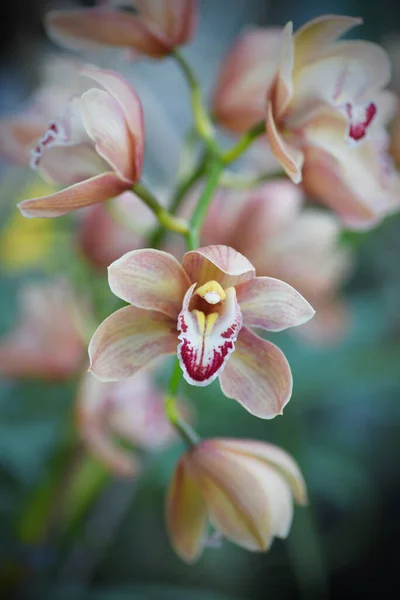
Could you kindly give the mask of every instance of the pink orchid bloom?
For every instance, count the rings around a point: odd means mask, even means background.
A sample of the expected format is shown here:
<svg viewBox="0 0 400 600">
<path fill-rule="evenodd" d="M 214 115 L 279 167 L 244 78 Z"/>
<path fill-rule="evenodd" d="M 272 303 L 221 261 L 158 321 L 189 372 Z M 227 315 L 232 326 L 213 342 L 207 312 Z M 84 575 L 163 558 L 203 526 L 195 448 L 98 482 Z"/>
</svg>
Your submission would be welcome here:
<svg viewBox="0 0 400 600">
<path fill-rule="evenodd" d="M 33 166 L 46 178 L 53 182 L 69 186 L 65 189 L 48 196 L 26 200 L 17 205 L 25 217 L 54 217 L 63 215 L 73 210 L 107 200 L 131 189 L 133 184 L 138 181 L 141 175 L 143 158 L 143 117 L 141 103 L 134 89 L 124 78 L 113 72 L 92 67 L 84 67 L 82 74 L 94 81 L 99 87 L 91 88 L 78 97 L 72 99 L 59 119 L 52 122 L 34 149 L 32 156 Z"/>
<path fill-rule="evenodd" d="M 109 267 L 109 285 L 114 294 L 131 304 L 108 317 L 97 329 L 89 345 L 91 369 L 94 375 L 104 381 L 114 381 L 131 377 L 152 360 L 162 355 L 177 353 L 185 380 L 192 385 L 206 386 L 218 377 L 224 394 L 238 401 L 250 412 L 262 418 L 271 418 L 280 413 L 291 397 L 292 381 L 290 368 L 284 355 L 274 344 L 257 336 L 249 327 L 258 327 L 272 331 L 279 331 L 308 321 L 314 314 L 312 307 L 297 291 L 284 282 L 266 277 L 256 277 L 254 267 L 245 257 L 228 246 L 210 246 L 186 253 L 181 264 L 169 253 L 153 249 L 135 250 L 123 256 Z"/>
<path fill-rule="evenodd" d="M 196 9 L 196 0 L 122 0 L 117 2 L 110 0 L 101 7 L 71 10 L 54 10 L 47 14 L 46 22 L 48 34 L 55 42 L 72 50 L 80 50 L 96 46 L 108 46 L 128 48 L 154 58 L 161 58 L 171 53 L 176 47 L 187 43 L 192 38 L 195 25 Z M 134 15 L 125 11 L 115 10 L 115 6 L 131 7 L 137 10 Z"/>
<path fill-rule="evenodd" d="M 163 406 L 163 396 L 154 384 L 151 374 L 147 369 L 140 372 L 132 379 L 119 382 L 107 383 L 101 382 L 89 373 L 85 375 L 79 391 L 77 410 L 78 416 L 78 428 L 84 442 L 92 453 L 96 457 L 118 476 L 129 476 L 135 474 L 140 470 L 140 458 L 132 451 L 128 451 L 112 441 L 116 435 L 128 441 L 138 449 L 157 450 L 166 447 L 174 440 L 175 434 L 164 413 Z"/>
<path fill-rule="evenodd" d="M 47 380 L 63 380 L 78 372 L 81 367 L 84 356 L 84 345 L 78 330 L 80 326 L 77 321 L 81 309 L 76 306 L 76 301 L 67 285 L 63 282 L 29 284 L 21 290 L 20 305 L 20 315 L 16 327 L 0 341 L 0 377 L 15 378 L 39 378 Z"/>
<path fill-rule="evenodd" d="M 86 209 L 83 213 L 79 223 L 77 242 L 78 246 L 85 256 L 94 266 L 102 268 L 107 267 L 112 262 L 127 252 L 145 246 L 146 238 L 157 224 L 154 214 L 150 210 L 133 192 L 126 192 L 113 200 L 112 215 L 109 209 L 102 204 L 97 204 Z"/>
<path fill-rule="evenodd" d="M 250 551 L 267 551 L 275 537 L 286 538 L 289 532 L 293 515 L 293 499 L 300 505 L 307 504 L 307 494 L 305 484 L 298 466 L 288 454 L 277 446 L 259 441 L 221 438 L 202 441 L 185 453 L 178 463 L 167 497 L 167 520 L 169 535 L 175 551 L 185 562 L 192 563 L 198 559 L 207 543 L 208 523 L 212 524 L 218 534 Z"/>
<path fill-rule="evenodd" d="M 347 309 L 339 295 L 340 287 L 348 276 L 352 261 L 348 250 L 339 244 L 341 229 L 338 221 L 333 215 L 314 208 L 303 208 L 303 196 L 300 188 L 286 180 L 277 180 L 247 191 L 237 191 L 219 190 L 214 199 L 202 229 L 201 238 L 203 244 L 221 243 L 233 247 L 249 258 L 259 274 L 283 280 L 291 285 L 310 301 L 316 310 L 315 318 L 295 330 L 296 334 L 310 342 L 324 344 L 336 342 L 344 332 L 348 323 Z"/>
<path fill-rule="evenodd" d="M 80 63 L 76 60 L 62 56 L 52 55 L 44 59 L 44 66 L 42 76 L 43 82 L 26 104 L 19 111 L 0 120 L 0 155 L 13 163 L 29 166 L 31 162 L 31 152 L 48 127 L 49 123 L 59 110 L 59 107 L 67 103 L 73 96 L 82 94 L 88 86 L 85 86 L 84 77 L 79 76 Z"/>
<path fill-rule="evenodd" d="M 361 23 L 361 19 L 339 16 L 323 16 L 309 22 L 293 35 L 291 22 L 282 30 L 280 43 L 277 29 L 256 29 L 245 34 L 228 56 L 222 70 L 214 101 L 214 114 L 225 127 L 237 133 L 244 132 L 247 128 L 265 117 L 265 97 L 267 98 L 266 131 L 271 150 L 290 178 L 296 183 L 302 182 L 305 190 L 335 211 L 347 227 L 358 229 L 370 227 L 399 207 L 400 178 L 390 166 L 387 156 L 388 139 L 385 127 L 393 111 L 394 97 L 390 92 L 383 90 L 390 78 L 390 63 L 386 52 L 376 44 L 362 41 L 336 41 L 346 31 Z"/>
</svg>

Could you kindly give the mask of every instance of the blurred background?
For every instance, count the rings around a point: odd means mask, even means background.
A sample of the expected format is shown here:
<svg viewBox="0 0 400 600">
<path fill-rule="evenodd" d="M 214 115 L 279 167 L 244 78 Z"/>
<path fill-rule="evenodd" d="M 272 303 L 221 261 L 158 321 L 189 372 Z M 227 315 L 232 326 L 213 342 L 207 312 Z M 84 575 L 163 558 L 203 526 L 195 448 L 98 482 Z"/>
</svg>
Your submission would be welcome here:
<svg viewBox="0 0 400 600">
<path fill-rule="evenodd" d="M 289 540 L 276 540 L 268 554 L 253 555 L 228 543 L 207 550 L 197 565 L 188 567 L 175 556 L 166 537 L 164 518 L 165 490 L 182 447 L 174 443 L 162 452 L 143 452 L 145 468 L 140 478 L 115 478 L 76 441 L 77 369 L 53 370 L 53 377 L 38 377 L 34 367 L 28 373 L 10 365 L 12 349 L 0 354 L 0 465 L 0 582 L 2 598 L 121 600 L 130 599 L 213 600 L 224 599 L 357 598 L 396 589 L 400 526 L 399 428 L 400 424 L 400 216 L 393 216 L 370 233 L 343 234 L 343 241 L 354 255 L 354 268 L 341 294 L 348 310 L 346 330 L 336 339 L 317 345 L 283 333 L 272 337 L 288 356 L 294 374 L 294 393 L 282 419 L 258 421 L 233 402 L 223 399 L 217 383 L 204 389 L 182 388 L 200 434 L 258 438 L 279 444 L 297 459 L 310 489 L 310 509 L 297 509 Z M 27 168 L 0 161 L 0 346 L 18 326 L 27 289 L 44 289 L 45 282 L 66 277 L 74 283 L 74 302 L 80 315 L 89 297 L 95 326 L 117 306 L 106 284 L 105 268 L 91 264 L 78 237 L 82 227 L 73 216 L 50 220 L 24 220 L 15 207 L 18 200 L 46 193 L 46 186 Z M 248 25 L 282 25 L 293 19 L 296 28 L 319 14 L 334 13 L 365 17 L 357 36 L 386 44 L 394 62 L 393 86 L 400 88 L 400 15 L 396 1 L 334 0 L 270 0 L 200 1 L 200 20 L 194 42 L 183 51 L 201 79 L 206 94 L 210 94 L 216 79 L 219 61 L 240 31 Z M 84 57 L 100 65 L 116 67 L 134 81 L 144 105 L 147 137 L 145 176 L 155 190 L 169 190 L 178 170 L 180 146 L 191 121 L 184 83 L 172 60 L 129 62 L 119 53 L 102 52 Z M 48 8 L 95 4 L 91 2 L 52 2 L 45 0 L 3 0 L 0 7 L 0 119 L 24 106 L 41 82 L 57 47 L 47 40 L 41 23 Z M 74 354 L 71 340 L 71 361 L 85 365 L 85 351 Z M 36 361 L 34 340 L 28 354 L 19 360 Z M 160 386 L 169 374 L 163 367 L 157 375 Z M 8 145 L 3 129 L 0 148 Z M 58 331 L 60 345 L 65 349 L 64 339 Z M 43 302 L 34 293 L 31 302 Z M 63 321 L 62 312 L 52 318 Z M 54 302 L 66 300 L 62 293 Z"/>
</svg>

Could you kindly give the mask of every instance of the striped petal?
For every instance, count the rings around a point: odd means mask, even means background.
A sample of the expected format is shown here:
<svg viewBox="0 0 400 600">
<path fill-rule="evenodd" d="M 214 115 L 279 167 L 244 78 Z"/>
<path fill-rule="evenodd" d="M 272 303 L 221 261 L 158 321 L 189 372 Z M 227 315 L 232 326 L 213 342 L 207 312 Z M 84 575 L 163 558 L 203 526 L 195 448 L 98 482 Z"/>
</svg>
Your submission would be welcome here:
<svg viewBox="0 0 400 600">
<path fill-rule="evenodd" d="M 275 121 L 271 101 L 269 101 L 267 107 L 267 117 L 266 119 L 267 135 L 271 151 L 280 163 L 287 174 L 292 180 L 296 184 L 300 183 L 302 179 L 302 168 L 304 161 L 304 154 L 298 149 L 286 142 L 278 130 Z"/>
<path fill-rule="evenodd" d="M 226 298 L 223 302 L 221 311 L 206 315 L 202 311 L 195 310 L 189 311 L 189 306 L 196 284 L 193 284 L 186 294 L 178 321 L 179 338 L 181 342 L 178 347 L 178 356 L 184 377 L 188 383 L 198 386 L 205 386 L 211 383 L 222 371 L 230 355 L 235 349 L 234 345 L 242 324 L 241 312 L 237 302 L 235 288 L 227 288 L 226 293 Z"/>
<path fill-rule="evenodd" d="M 237 288 L 238 299 L 242 313 L 244 325 L 263 328 L 272 331 L 281 331 L 290 327 L 301 325 L 313 317 L 315 311 L 303 296 L 287 283 L 270 277 L 258 277 L 243 284 Z"/>
<path fill-rule="evenodd" d="M 108 172 L 73 185 L 63 190 L 47 196 L 25 200 L 18 204 L 18 208 L 25 217 L 56 217 L 64 215 L 74 210 L 110 199 L 118 195 L 127 189 L 127 184 L 121 181 L 114 173 Z"/>
<path fill-rule="evenodd" d="M 247 328 L 243 327 L 236 343 L 236 348 L 220 377 L 220 382 L 223 393 L 228 397 L 235 399 L 251 413 L 260 418 L 270 419 L 282 413 L 284 407 L 290 399 L 292 391 L 292 376 L 288 362 L 281 350 L 269 341 L 263 340 Z"/>
<path fill-rule="evenodd" d="M 156 310 L 176 319 L 182 307 L 182 301 L 187 290 L 190 286 L 190 282 L 185 272 L 179 263 L 171 254 L 154 249 L 139 249 L 126 254 L 109 266 L 109 285 L 115 295 L 137 307 L 152 310 Z"/>
<path fill-rule="evenodd" d="M 205 283 L 215 280 L 224 288 L 228 288 L 239 284 L 255 277 L 255 269 L 248 259 L 232 248 L 224 245 L 212 245 L 186 253 L 183 258 L 182 265 L 192 282 L 196 282 L 200 286 Z"/>
<path fill-rule="evenodd" d="M 168 317 L 159 312 L 129 306 L 119 310 L 108 317 L 98 328 L 94 334 L 89 345 L 89 354 L 92 373 L 102 381 L 116 381 L 131 377 L 139 370 L 161 355 L 176 353 L 177 339 L 174 322 Z"/>
<path fill-rule="evenodd" d="M 205 501 L 198 485 L 191 475 L 185 457 L 179 461 L 169 488 L 167 498 L 167 525 L 170 538 L 176 552 L 185 562 L 192 563 L 198 558 L 203 549 L 207 531 L 207 513 Z"/>
</svg>

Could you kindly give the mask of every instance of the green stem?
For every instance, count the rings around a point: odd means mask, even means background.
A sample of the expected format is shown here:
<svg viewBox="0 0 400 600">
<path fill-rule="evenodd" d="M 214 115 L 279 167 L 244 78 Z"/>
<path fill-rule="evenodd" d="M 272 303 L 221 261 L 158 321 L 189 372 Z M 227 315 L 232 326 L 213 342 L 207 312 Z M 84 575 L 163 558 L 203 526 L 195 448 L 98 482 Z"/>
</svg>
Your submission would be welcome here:
<svg viewBox="0 0 400 600">
<path fill-rule="evenodd" d="M 156 216 L 163 227 L 170 230 L 183 235 L 188 235 L 188 229 L 187 224 L 184 220 L 176 218 L 160 205 L 158 201 L 144 185 L 140 183 L 136 183 L 132 188 L 134 193 L 141 198 L 146 205 L 151 209 Z"/>
<path fill-rule="evenodd" d="M 225 165 L 227 165 L 233 162 L 242 155 L 241 154 L 254 142 L 255 138 L 256 139 L 265 133 L 265 121 L 261 121 L 256 124 L 243 135 L 236 145 L 229 149 L 229 150 L 222 154 L 222 158 Z"/>
<path fill-rule="evenodd" d="M 240 190 L 245 190 L 253 188 L 263 183 L 283 177 L 284 173 L 280 171 L 272 173 L 267 173 L 253 177 L 242 177 L 234 172 L 224 171 L 221 178 L 219 186 L 226 188 Z"/>
<path fill-rule="evenodd" d="M 208 210 L 209 205 L 219 181 L 223 170 L 224 165 L 218 156 L 214 156 L 214 160 L 212 161 L 208 179 L 190 221 L 190 228 L 187 237 L 189 250 L 196 249 L 199 245 L 199 234 Z"/>
<path fill-rule="evenodd" d="M 183 56 L 177 49 L 172 54 L 184 75 L 191 92 L 191 99 L 192 109 L 195 127 L 198 134 L 204 141 L 210 150 L 215 153 L 219 152 L 219 149 L 215 139 L 215 133 L 213 124 L 206 108 L 203 102 L 202 95 L 200 87 L 191 67 Z"/>
<path fill-rule="evenodd" d="M 168 393 L 165 398 L 164 403 L 165 412 L 168 419 L 172 425 L 177 431 L 184 441 L 190 447 L 198 443 L 199 437 L 196 433 L 181 417 L 177 407 L 176 398 L 182 378 L 182 371 L 178 359 L 176 359 L 170 381 L 168 391 Z"/>
</svg>

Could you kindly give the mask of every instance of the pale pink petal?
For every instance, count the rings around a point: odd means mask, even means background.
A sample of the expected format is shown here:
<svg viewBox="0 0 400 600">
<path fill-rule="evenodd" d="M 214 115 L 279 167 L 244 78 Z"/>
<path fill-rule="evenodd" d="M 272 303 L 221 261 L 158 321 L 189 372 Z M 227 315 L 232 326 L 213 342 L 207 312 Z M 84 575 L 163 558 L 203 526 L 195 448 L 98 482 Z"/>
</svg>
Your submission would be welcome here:
<svg viewBox="0 0 400 600">
<path fill-rule="evenodd" d="M 82 75 L 90 78 L 103 87 L 107 92 L 113 96 L 120 106 L 124 114 L 131 136 L 131 151 L 130 158 L 132 161 L 132 169 L 131 176 L 134 181 L 140 179 L 142 169 L 144 145 L 144 126 L 142 106 L 139 98 L 131 84 L 126 79 L 110 70 L 103 70 L 88 66 L 81 70 Z"/>
<path fill-rule="evenodd" d="M 169 317 L 159 312 L 129 306 L 121 309 L 109 316 L 96 330 L 89 345 L 89 354 L 92 373 L 102 381 L 116 381 L 131 377 L 139 370 L 161 355 L 176 353 L 177 343 L 176 325 Z"/>
<path fill-rule="evenodd" d="M 179 461 L 169 488 L 167 498 L 167 525 L 170 538 L 176 552 L 185 562 L 192 563 L 198 558 L 203 549 L 207 532 L 207 516 L 206 505 L 199 487 L 189 471 L 184 457 Z"/>
<path fill-rule="evenodd" d="M 172 47 L 177 44 L 183 44 L 190 40 L 192 36 L 195 23 L 197 0 L 164 0 L 161 2 L 158 0 L 136 0 L 135 2 L 140 10 L 141 16 L 148 25 L 150 29 L 155 28 L 170 42 Z"/>
<path fill-rule="evenodd" d="M 247 29 L 238 40 L 223 61 L 213 99 L 213 113 L 218 122 L 227 129 L 236 133 L 243 133 L 252 126 L 265 117 L 265 96 L 272 83 L 276 70 L 281 44 L 282 32 L 280 28 L 259 28 Z"/>
<path fill-rule="evenodd" d="M 235 288 L 227 288 L 226 293 L 226 298 L 220 311 L 205 317 L 204 313 L 194 310 L 189 312 L 189 306 L 195 285 L 194 283 L 186 294 L 178 321 L 179 338 L 181 342 L 178 347 L 178 356 L 184 377 L 191 385 L 202 386 L 209 385 L 222 371 L 230 355 L 234 350 L 236 340 L 242 324 L 240 309 L 236 299 Z"/>
<path fill-rule="evenodd" d="M 85 127 L 89 135 L 95 143 L 95 147 L 98 154 L 110 164 L 120 178 L 132 184 L 135 174 L 133 150 L 131 136 L 122 109 L 116 100 L 107 92 L 96 89 L 90 89 L 82 95 L 82 116 Z"/>
<path fill-rule="evenodd" d="M 126 190 L 127 185 L 120 180 L 114 173 L 104 173 L 88 180 L 76 184 L 56 193 L 44 197 L 25 200 L 18 204 L 18 208 L 25 217 L 58 217 L 77 209 L 110 199 Z"/>
<path fill-rule="evenodd" d="M 299 29 L 294 35 L 295 51 L 295 72 L 304 65 L 312 61 L 320 56 L 321 52 L 332 46 L 335 41 L 349 30 L 362 23 L 362 19 L 353 17 L 336 15 L 324 15 L 308 22 Z"/>
<path fill-rule="evenodd" d="M 269 100 L 267 107 L 267 117 L 266 119 L 267 135 L 271 150 L 274 155 L 281 164 L 285 171 L 295 184 L 301 183 L 302 178 L 302 168 L 304 161 L 304 154 L 299 150 L 285 141 L 277 129 L 272 110 L 272 104 Z"/>
<path fill-rule="evenodd" d="M 154 57 L 161 56 L 165 53 L 165 46 L 158 38 L 151 33 L 145 23 L 138 17 L 121 11 L 98 8 L 91 9 L 50 11 L 46 16 L 46 29 L 49 37 L 62 46 L 74 50 L 84 50 L 101 45 L 132 48 Z"/>
<path fill-rule="evenodd" d="M 284 115 L 293 95 L 293 83 L 292 76 L 294 57 L 293 34 L 292 36 L 293 26 L 292 22 L 288 22 L 283 30 L 279 62 L 275 85 L 272 94 L 273 98 L 274 116 L 278 120 Z"/>
<path fill-rule="evenodd" d="M 284 282 L 270 277 L 258 277 L 241 285 L 236 289 L 243 318 L 243 325 L 251 327 L 258 327 L 272 331 L 279 331 L 305 323 L 314 316 L 315 311 L 305 298 L 291 286 Z"/>
<path fill-rule="evenodd" d="M 30 155 L 31 149 L 35 142 L 43 135 L 43 124 L 41 120 L 35 121 L 29 114 L 0 119 L 0 156 L 13 163 L 20 164 L 27 166 L 30 164 Z"/>
<path fill-rule="evenodd" d="M 286 480 L 289 484 L 295 499 L 297 503 L 303 505 L 307 503 L 307 492 L 305 482 L 298 465 L 289 454 L 276 445 L 251 439 L 219 438 L 214 438 L 206 441 L 210 447 L 216 445 L 221 449 L 234 452 L 238 452 L 264 461 L 277 470 Z"/>
<path fill-rule="evenodd" d="M 79 144 L 77 145 L 65 145 L 53 146 L 40 157 L 40 162 L 38 163 L 37 170 L 46 181 L 60 185 L 73 185 L 111 170 L 109 166 L 95 150 L 91 144 Z"/>
<path fill-rule="evenodd" d="M 221 245 L 212 245 L 186 253 L 183 258 L 182 265 L 192 282 L 196 282 L 199 286 L 209 281 L 215 280 L 224 288 L 234 286 L 255 277 L 255 270 L 252 264 L 242 255 L 232 248 Z"/>
<path fill-rule="evenodd" d="M 176 319 L 182 307 L 182 301 L 187 290 L 190 286 L 190 282 L 185 272 L 179 263 L 171 254 L 155 249 L 139 249 L 126 254 L 109 266 L 109 285 L 114 294 L 133 305 L 140 308 L 156 310 Z"/>
<path fill-rule="evenodd" d="M 270 342 L 262 339 L 245 327 L 242 327 L 236 344 L 236 348 L 220 377 L 220 382 L 223 393 L 228 397 L 236 400 L 240 403 L 251 413 L 260 418 L 270 419 L 282 413 L 284 406 L 289 402 L 292 391 L 292 377 L 289 365 L 286 358 L 279 348 Z"/>
</svg>

